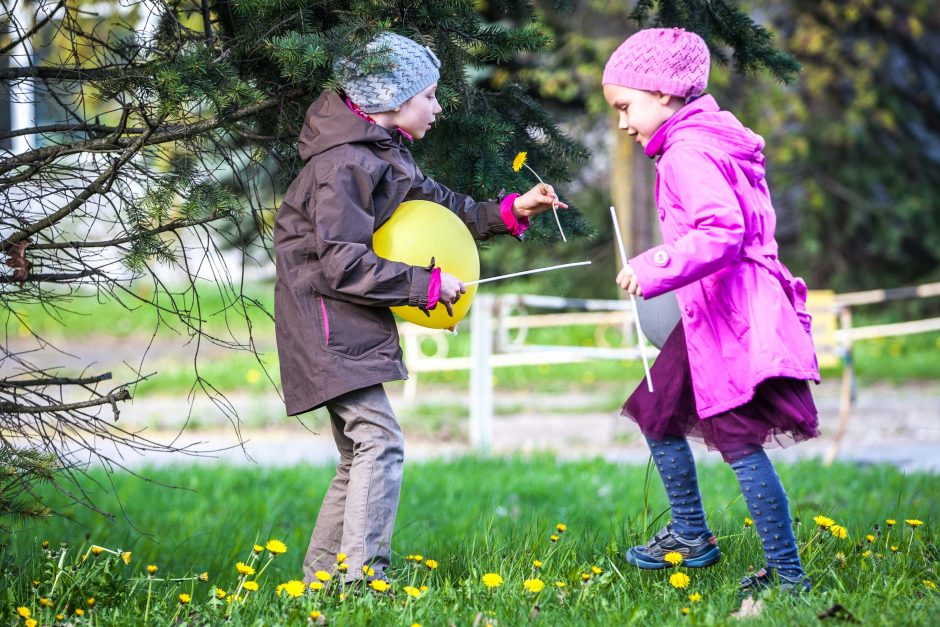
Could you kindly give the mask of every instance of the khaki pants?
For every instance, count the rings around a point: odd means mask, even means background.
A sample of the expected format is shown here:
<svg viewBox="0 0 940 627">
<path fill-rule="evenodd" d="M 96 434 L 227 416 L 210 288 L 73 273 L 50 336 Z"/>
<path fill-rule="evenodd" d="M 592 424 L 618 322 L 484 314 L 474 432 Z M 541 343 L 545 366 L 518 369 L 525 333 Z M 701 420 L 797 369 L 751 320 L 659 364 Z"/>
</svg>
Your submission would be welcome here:
<svg viewBox="0 0 940 627">
<path fill-rule="evenodd" d="M 374 578 L 381 578 L 391 559 L 390 544 L 399 501 L 404 453 L 403 435 L 381 384 L 349 392 L 326 403 L 330 415 L 333 434 L 340 456 L 335 475 L 323 500 L 304 561 L 304 576 L 307 583 L 315 579 L 315 571 L 321 570 L 331 573 L 335 570 L 336 555 L 341 552 L 346 554 L 348 567 L 345 577 L 347 581 L 363 578 L 363 565 L 371 566 L 375 570 Z"/>
</svg>

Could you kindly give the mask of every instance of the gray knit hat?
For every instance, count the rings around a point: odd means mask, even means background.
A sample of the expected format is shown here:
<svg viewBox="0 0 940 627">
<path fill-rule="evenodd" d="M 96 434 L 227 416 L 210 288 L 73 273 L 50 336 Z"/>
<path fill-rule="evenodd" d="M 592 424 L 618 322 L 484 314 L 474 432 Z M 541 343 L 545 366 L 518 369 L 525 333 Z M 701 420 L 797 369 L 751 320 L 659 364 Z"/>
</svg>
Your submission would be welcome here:
<svg viewBox="0 0 940 627">
<path fill-rule="evenodd" d="M 440 61 L 431 49 L 403 36 L 390 32 L 383 32 L 366 45 L 366 53 L 371 54 L 387 55 L 390 67 L 386 72 L 365 74 L 354 59 L 340 58 L 336 60 L 335 69 L 339 81 L 347 96 L 366 113 L 389 112 L 439 80 Z"/>
</svg>

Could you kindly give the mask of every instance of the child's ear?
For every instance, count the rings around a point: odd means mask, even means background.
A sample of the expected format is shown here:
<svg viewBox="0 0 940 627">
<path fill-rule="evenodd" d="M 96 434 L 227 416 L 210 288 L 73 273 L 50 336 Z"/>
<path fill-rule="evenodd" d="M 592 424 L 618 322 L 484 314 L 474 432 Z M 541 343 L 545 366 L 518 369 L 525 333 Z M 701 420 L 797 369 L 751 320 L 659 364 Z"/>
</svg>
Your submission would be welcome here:
<svg viewBox="0 0 940 627">
<path fill-rule="evenodd" d="M 668 106 L 673 101 L 674 97 L 670 94 L 665 94 L 659 91 L 659 98 L 660 103 L 664 106 Z"/>
</svg>

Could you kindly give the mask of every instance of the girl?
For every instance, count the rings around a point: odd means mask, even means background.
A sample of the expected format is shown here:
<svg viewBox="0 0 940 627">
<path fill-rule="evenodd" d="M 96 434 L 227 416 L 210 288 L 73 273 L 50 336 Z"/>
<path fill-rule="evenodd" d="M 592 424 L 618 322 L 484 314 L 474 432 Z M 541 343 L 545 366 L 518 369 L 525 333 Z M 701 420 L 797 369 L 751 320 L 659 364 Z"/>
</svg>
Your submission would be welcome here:
<svg viewBox="0 0 940 627">
<path fill-rule="evenodd" d="M 441 303 L 452 314 L 452 306 L 466 290 L 457 278 L 434 267 L 417 267 L 377 257 L 372 249 L 372 235 L 405 200 L 422 199 L 445 205 L 462 219 L 475 237 L 483 240 L 497 234 L 522 235 L 530 217 L 551 209 L 553 201 L 562 208 L 550 186 L 540 184 L 523 195 L 510 194 L 498 202 L 477 202 L 430 179 L 419 170 L 403 140 L 422 139 L 441 111 L 435 95 L 441 63 L 430 49 L 398 34 L 383 33 L 367 45 L 368 53 L 388 55 L 390 70 L 363 72 L 352 61 L 339 59 L 336 68 L 344 95 L 326 91 L 308 109 L 298 149 L 306 164 L 286 193 L 275 222 L 276 281 L 275 290 L 275 327 L 283 392 L 288 415 L 295 415 L 326 405 L 340 458 L 334 478 L 324 497 L 304 562 L 305 579 L 311 582 L 318 570 L 333 572 L 337 554 L 344 552 L 346 579 L 383 578 L 390 561 L 390 543 L 399 500 L 404 452 L 402 434 L 382 384 L 407 377 L 391 306 L 411 305 L 427 311 Z"/>
<path fill-rule="evenodd" d="M 783 588 L 802 592 L 811 586 L 800 562 L 785 491 L 763 447 L 818 436 L 817 414 L 807 380 L 820 381 L 805 303 L 806 287 L 778 261 L 774 214 L 765 178 L 763 141 L 704 92 L 711 58 L 702 38 L 681 29 L 645 29 L 630 37 L 610 56 L 603 77 L 605 99 L 619 114 L 619 127 L 635 138 L 648 157 L 656 159 L 655 196 L 664 243 L 633 258 L 617 277 L 618 285 L 634 295 L 652 297 L 675 289 L 682 319 L 667 340 L 651 371 L 655 392 L 648 392 L 644 380 L 624 405 L 623 414 L 636 421 L 647 440 L 671 505 L 672 521 L 645 545 L 634 547 L 625 554 L 628 562 L 642 569 L 666 568 L 665 553 L 679 551 L 687 567 L 706 567 L 718 561 L 721 552 L 706 523 L 693 458 L 685 437 L 696 437 L 721 454 L 734 471 L 763 546 L 767 567 L 741 580 L 745 593 L 769 586 L 775 577 Z"/>
</svg>

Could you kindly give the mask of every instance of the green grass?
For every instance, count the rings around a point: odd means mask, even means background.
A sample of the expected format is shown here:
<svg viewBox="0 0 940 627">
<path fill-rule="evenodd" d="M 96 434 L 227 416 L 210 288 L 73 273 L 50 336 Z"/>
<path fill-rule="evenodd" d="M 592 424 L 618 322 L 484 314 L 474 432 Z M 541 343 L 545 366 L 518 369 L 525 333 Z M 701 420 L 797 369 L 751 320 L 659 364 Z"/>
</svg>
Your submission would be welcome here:
<svg viewBox="0 0 940 627">
<path fill-rule="evenodd" d="M 54 604 L 76 603 L 95 596 L 93 619 L 100 624 L 141 624 L 150 585 L 150 621 L 160 626 L 184 615 L 176 596 L 183 591 L 192 595 L 190 624 L 221 624 L 226 605 L 210 600 L 214 585 L 231 592 L 236 582 L 235 561 L 247 561 L 254 543 L 278 537 L 289 547 L 260 577 L 261 589 L 239 607 L 236 624 L 305 624 L 309 610 L 322 611 L 332 624 L 423 625 L 472 625 L 479 612 L 497 625 L 715 624 L 731 624 L 737 579 L 762 561 L 756 533 L 742 524 L 746 513 L 732 472 L 724 465 L 706 465 L 699 469 L 705 504 L 724 554 L 722 562 L 706 570 L 681 569 L 692 577 L 688 590 L 676 590 L 669 583 L 670 572 L 642 572 L 628 567 L 620 556 L 624 549 L 642 541 L 666 521 L 665 499 L 658 481 L 645 482 L 647 469 L 592 460 L 562 463 L 548 456 L 407 464 L 394 544 L 393 596 L 351 596 L 341 603 L 336 592 L 307 593 L 301 600 L 275 597 L 274 586 L 301 576 L 302 558 L 321 498 L 333 472 L 329 467 L 265 468 L 184 467 L 145 471 L 148 480 L 178 486 L 173 490 L 123 474 L 112 477 L 120 505 L 107 490 L 89 486 L 99 507 L 123 514 L 114 522 L 56 500 L 68 518 L 18 528 L 0 552 L 3 577 L 9 591 L 0 611 L 0 620 L 12 625 L 16 606 L 28 606 L 36 615 L 38 595 L 48 595 L 56 559 L 44 556 L 39 543 L 47 539 L 53 549 L 67 542 L 66 567 L 93 544 L 134 552 L 130 566 L 104 552 L 63 573 Z M 808 624 L 837 602 L 867 625 L 929 624 L 940 610 L 940 595 L 922 582 L 940 583 L 936 572 L 940 483 L 935 475 L 901 473 L 891 468 L 839 465 L 823 469 L 811 462 L 779 466 L 796 517 L 804 563 L 815 584 L 814 592 L 797 599 L 770 593 L 758 625 Z M 811 519 L 820 513 L 832 517 L 849 530 L 846 541 L 818 531 Z M 537 576 L 548 585 L 537 597 L 523 591 L 523 580 Z M 416 553 L 440 562 L 433 573 L 404 559 Z M 491 592 L 479 580 L 487 572 L 499 573 L 506 583 Z M 419 598 L 409 600 L 402 587 L 426 582 L 430 589 Z M 548 538 L 560 521 L 569 527 L 556 544 Z M 208 571 L 209 582 L 161 580 L 193 576 Z M 926 522 L 914 534 L 902 521 L 914 517 Z M 146 580 L 145 564 L 158 564 L 157 581 Z M 604 571 L 583 584 L 580 577 L 594 566 Z M 864 537 L 881 526 L 873 545 Z M 897 519 L 900 525 L 888 531 L 887 518 Z M 692 591 L 702 594 L 701 602 L 689 602 Z M 539 572 L 531 566 L 536 558 L 545 564 Z M 108 484 L 102 473 L 92 477 Z"/>
</svg>

